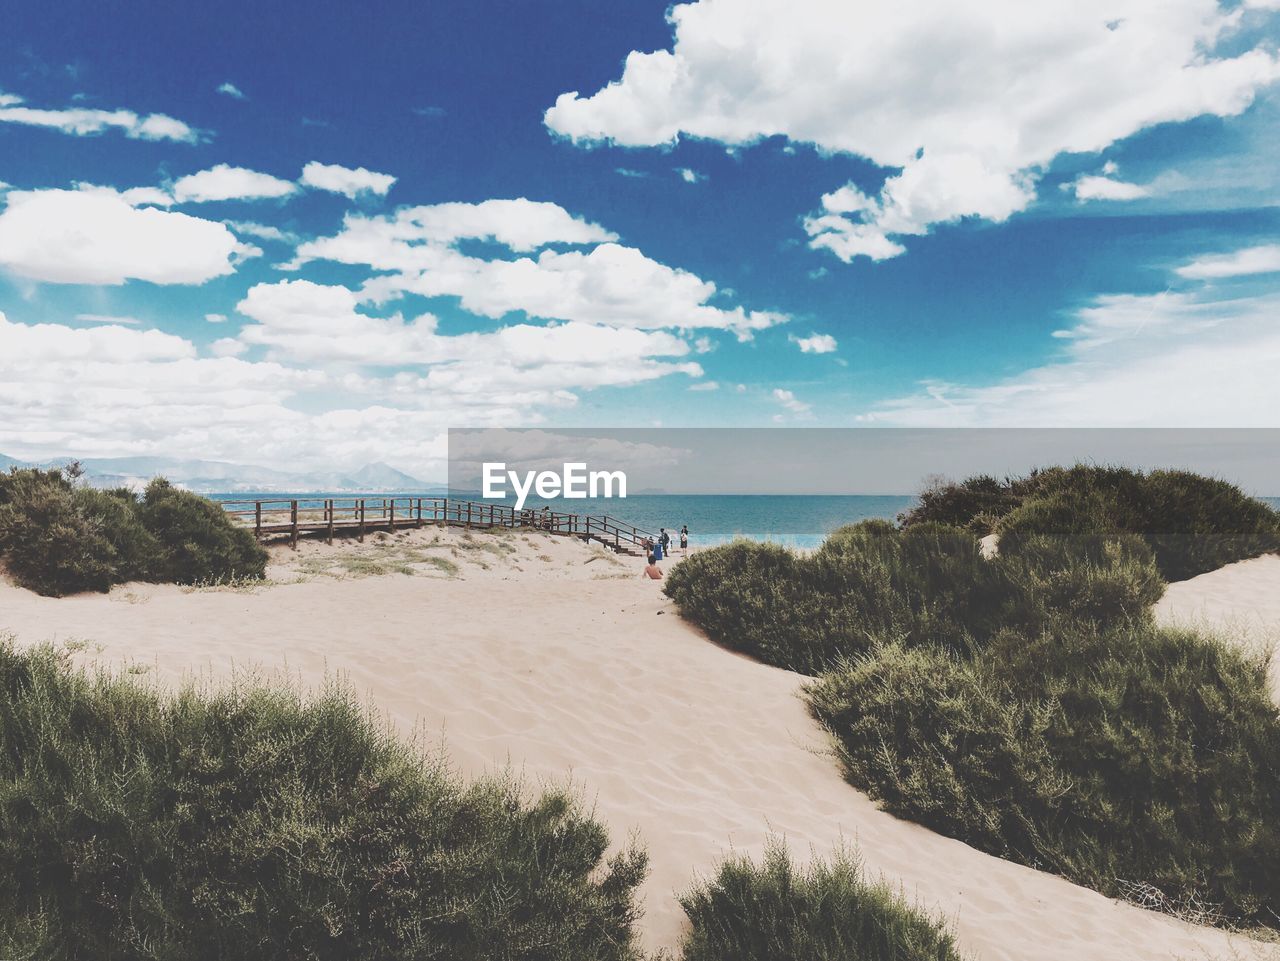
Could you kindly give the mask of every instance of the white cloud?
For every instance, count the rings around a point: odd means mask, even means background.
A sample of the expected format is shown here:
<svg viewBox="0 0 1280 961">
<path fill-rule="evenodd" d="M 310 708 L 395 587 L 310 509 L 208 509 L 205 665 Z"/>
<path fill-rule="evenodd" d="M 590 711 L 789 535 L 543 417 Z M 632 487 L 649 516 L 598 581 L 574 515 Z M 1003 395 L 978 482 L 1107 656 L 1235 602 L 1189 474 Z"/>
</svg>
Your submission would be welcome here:
<svg viewBox="0 0 1280 961">
<path fill-rule="evenodd" d="M 577 388 L 635 383 L 675 374 L 701 377 L 699 366 L 679 360 L 683 345 L 668 335 L 603 329 L 584 331 L 577 325 L 537 328 L 522 325 L 492 334 L 420 337 L 425 331 L 399 321 L 369 328 L 386 343 L 424 351 L 414 359 L 437 358 L 410 370 L 385 369 L 372 375 L 336 362 L 332 370 L 307 369 L 275 360 L 243 360 L 251 344 L 241 337 L 217 340 L 204 358 L 188 340 L 156 331 L 122 327 L 73 328 L 55 324 L 23 325 L 0 316 L 0 451 L 30 457 L 150 454 L 272 464 L 297 470 L 335 470 L 384 459 L 426 478 L 442 477 L 445 427 L 462 422 L 485 427 L 540 423 L 546 410 L 573 407 Z M 326 305 L 342 313 L 353 302 L 316 296 L 316 291 L 283 285 L 277 301 L 258 295 L 255 302 L 285 345 L 267 350 L 294 356 L 287 333 L 293 323 L 363 323 L 348 317 L 324 318 L 310 312 Z"/>
<path fill-rule="evenodd" d="M 237 357 L 247 352 L 249 348 L 247 344 L 235 337 L 219 338 L 210 345 L 210 349 L 215 357 Z"/>
<path fill-rule="evenodd" d="M 99 324 L 115 326 L 137 326 L 142 323 L 139 319 L 129 316 L 122 316 L 91 313 L 80 313 L 75 316 L 75 320 L 85 323 Z"/>
<path fill-rule="evenodd" d="M 1076 198 L 1081 201 L 1096 200 L 1104 200 L 1125 201 L 1144 198 L 1151 195 L 1150 187 L 1105 176 L 1091 175 L 1081 175 L 1069 185 Z"/>
<path fill-rule="evenodd" d="M 131 139 L 195 143 L 200 139 L 197 131 L 181 121 L 163 114 L 140 115 L 129 109 L 110 110 L 79 108 L 44 109 L 21 106 L 23 99 L 15 95 L 0 93 L 0 122 L 45 128 L 76 136 L 97 135 L 109 130 L 119 130 Z"/>
<path fill-rule="evenodd" d="M 353 169 L 338 165 L 328 165 L 313 161 L 305 165 L 301 178 L 302 183 L 313 188 L 341 194 L 353 199 L 362 194 L 385 196 L 397 179 L 391 175 L 373 172 L 363 167 Z"/>
<path fill-rule="evenodd" d="M 836 340 L 832 335 L 815 333 L 807 337 L 790 336 L 790 340 L 798 346 L 802 353 L 809 353 L 822 354 L 835 352 L 839 348 Z"/>
<path fill-rule="evenodd" d="M 240 167 L 218 164 L 212 168 L 182 177 L 175 182 L 172 189 L 175 200 L 180 203 L 195 203 L 232 200 L 250 200 L 280 198 L 291 196 L 298 189 L 294 183 L 263 173 Z"/>
<path fill-rule="evenodd" d="M 350 251 L 360 246 L 385 254 L 393 244 L 408 252 L 408 247 L 424 244 L 444 246 L 463 240 L 486 240 L 501 244 L 517 252 L 527 252 L 552 244 L 590 244 L 616 240 L 618 236 L 597 225 L 573 216 L 557 204 L 519 199 L 490 199 L 476 204 L 460 202 L 402 208 L 392 217 L 371 218 L 349 214 L 345 219 L 343 233 L 330 241 L 319 241 L 332 251 L 339 245 Z M 303 246 L 299 254 L 305 258 L 317 244 Z M 374 263 L 384 269 L 406 269 Z M 356 259 L 348 262 L 369 262 Z"/>
<path fill-rule="evenodd" d="M 707 392 L 719 390 L 719 383 L 714 381 L 700 381 L 690 386 L 687 390 L 695 392 Z"/>
<path fill-rule="evenodd" d="M 811 414 L 811 405 L 798 399 L 792 391 L 780 388 L 774 388 L 771 396 L 790 413 L 800 416 Z"/>
<path fill-rule="evenodd" d="M 676 168 L 677 173 L 684 182 L 691 184 L 697 183 L 706 180 L 707 176 L 691 169 L 686 167 Z"/>
<path fill-rule="evenodd" d="M 300 245 L 294 265 L 320 259 L 367 266 L 390 272 L 365 284 L 366 299 L 382 301 L 410 292 L 426 296 L 457 296 L 466 311 L 495 319 L 517 311 L 542 318 L 639 329 L 727 329 L 747 340 L 752 332 L 786 321 L 779 313 L 712 306 L 717 286 L 688 272 L 653 261 L 638 250 L 612 242 L 615 234 L 573 217 L 557 205 L 518 200 L 404 209 L 391 217 L 347 216 L 341 234 Z M 487 238 L 522 252 L 553 243 L 597 244 L 588 251 L 544 249 L 535 256 L 506 260 L 466 256 L 449 245 L 462 238 Z"/>
<path fill-rule="evenodd" d="M 1217 279 L 1268 273 L 1280 272 L 1280 243 L 1245 248 L 1229 253 L 1208 255 L 1197 258 L 1175 270 L 1179 276 L 1189 279 Z"/>
<path fill-rule="evenodd" d="M 972 217 L 1001 222 L 1031 204 L 1040 173 L 1060 153 L 1098 151 L 1149 126 L 1206 115 L 1233 116 L 1248 108 L 1258 90 L 1280 78 L 1280 59 L 1266 46 L 1214 55 L 1220 40 L 1233 32 L 1240 15 L 1211 0 L 933 0 L 868 6 L 837 0 L 801 0 L 784 6 L 765 0 L 701 0 L 672 7 L 673 50 L 629 54 L 621 78 L 590 96 L 563 93 L 543 118 L 550 130 L 579 142 L 608 141 L 629 146 L 656 146 L 686 135 L 741 146 L 772 136 L 867 158 L 890 174 L 874 196 L 852 184 L 823 198 L 823 209 L 805 221 L 813 246 L 829 249 L 841 259 L 893 257 L 904 251 L 897 238 L 926 233 L 932 225 Z"/>
<path fill-rule="evenodd" d="M 206 322 L 216 324 L 225 323 L 228 319 L 226 315 L 218 313 L 207 313 L 203 316 Z"/>
<path fill-rule="evenodd" d="M 1203 291 L 1142 296 L 1127 295 L 1103 297 L 1078 314 L 1075 326 L 1055 333 L 1067 346 L 1056 360 L 990 384 L 979 386 L 930 382 L 918 393 L 888 401 L 859 419 L 866 422 L 908 426 L 959 427 L 974 426 L 1075 427 L 1227 427 L 1280 426 L 1280 381 L 1274 375 L 1280 364 L 1280 332 L 1274 321 L 1280 310 L 1280 293 L 1224 300 Z"/>
<path fill-rule="evenodd" d="M 42 190 L 8 193 L 6 209 L 0 216 L 0 265 L 23 277 L 46 282 L 119 285 L 132 278 L 160 284 L 198 284 L 233 271 L 235 260 L 248 253 L 224 225 L 183 214 L 150 208 L 135 208 L 115 194 L 96 191 Z"/>
<path fill-rule="evenodd" d="M 229 96 L 235 99 L 242 100 L 246 99 L 246 95 L 233 83 L 228 81 L 221 84 L 216 88 L 216 92 Z"/>
<path fill-rule="evenodd" d="M 385 319 L 360 312 L 358 294 L 346 288 L 298 280 L 253 286 L 236 310 L 257 323 L 243 328 L 239 336 L 244 342 L 268 347 L 272 357 L 307 363 L 343 363 L 374 367 L 465 363 L 478 368 L 470 376 L 478 376 L 485 365 L 522 371 L 521 380 L 535 379 L 544 387 L 552 384 L 600 386 L 648 380 L 655 372 L 672 372 L 678 368 L 652 365 L 653 357 L 685 357 L 691 350 L 683 340 L 665 333 L 615 329 L 581 323 L 540 326 L 517 324 L 489 333 L 439 335 L 435 317 L 429 314 L 407 322 L 398 315 Z M 700 375 L 698 364 L 685 364 L 679 370 Z M 558 380 L 565 366 L 576 374 Z"/>
</svg>

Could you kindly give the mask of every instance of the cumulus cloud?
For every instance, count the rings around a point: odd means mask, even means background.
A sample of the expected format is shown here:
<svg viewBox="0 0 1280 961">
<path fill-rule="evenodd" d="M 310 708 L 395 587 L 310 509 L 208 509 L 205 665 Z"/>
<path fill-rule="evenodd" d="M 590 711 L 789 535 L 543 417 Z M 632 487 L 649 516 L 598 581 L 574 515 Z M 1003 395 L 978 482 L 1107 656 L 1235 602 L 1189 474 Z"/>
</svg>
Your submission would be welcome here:
<svg viewBox="0 0 1280 961">
<path fill-rule="evenodd" d="M 1177 268 L 1176 273 L 1185 279 L 1219 279 L 1268 273 L 1280 272 L 1280 243 L 1248 247 L 1228 253 L 1207 255 L 1195 259 Z"/>
<path fill-rule="evenodd" d="M 1060 153 L 1098 151 L 1151 125 L 1204 115 L 1233 116 L 1247 109 L 1258 91 L 1280 77 L 1280 59 L 1266 46 L 1215 54 L 1220 40 L 1232 34 L 1240 15 L 1212 0 L 1061 0 L 1030 4 L 1013 0 L 935 0 L 870 6 L 834 0 L 803 0 L 783 6 L 764 0 L 700 0 L 672 7 L 673 49 L 628 54 L 621 79 L 588 96 L 565 92 L 544 115 L 549 130 L 578 142 L 606 141 L 629 146 L 656 146 L 685 135 L 740 146 L 778 135 L 825 150 L 862 156 L 889 172 L 881 187 L 871 193 L 854 183 L 830 193 L 805 224 L 813 244 L 847 261 L 859 256 L 880 260 L 903 253 L 901 238 L 924 233 L 933 225 L 971 217 L 1000 222 L 1031 204 L 1040 173 Z"/>
<path fill-rule="evenodd" d="M 116 326 L 85 328 L 11 322 L 0 313 L 0 450 L 25 456 L 153 454 L 259 463 L 268 450 L 273 462 L 300 470 L 341 468 L 394 457 L 398 465 L 420 476 L 439 476 L 446 426 L 463 422 L 479 426 L 528 425 L 543 421 L 547 410 L 573 407 L 579 389 L 636 383 L 670 375 L 702 376 L 698 365 L 683 359 L 688 348 L 672 335 L 566 325 L 543 327 L 517 325 L 500 331 L 451 337 L 438 334 L 430 318 L 409 322 L 360 316 L 351 294 L 294 281 L 250 291 L 247 308 L 255 314 L 254 335 L 220 338 L 203 358 L 189 340 L 158 331 Z M 292 338 L 290 331 L 315 324 L 327 330 L 349 330 L 369 334 L 381 347 L 408 352 L 398 367 L 330 338 L 327 352 L 318 339 Z M 299 364 L 305 355 L 332 365 L 324 370 Z M 264 360 L 244 359 L 257 344 L 270 355 Z"/>
<path fill-rule="evenodd" d="M 216 92 L 226 95 L 238 100 L 242 100 L 246 99 L 246 95 L 233 83 L 228 81 L 221 84 L 216 88 Z"/>
<path fill-rule="evenodd" d="M 200 139 L 197 131 L 181 121 L 163 114 L 140 115 L 133 111 L 124 109 L 112 110 L 80 108 L 44 109 L 22 106 L 24 100 L 16 95 L 0 93 L 0 122 L 45 128 L 76 136 L 96 135 L 111 130 L 121 131 L 130 139 L 195 143 Z"/>
<path fill-rule="evenodd" d="M 224 225 L 184 214 L 146 207 L 138 208 L 111 192 L 72 190 L 10 191 L 4 212 L 0 216 L 0 265 L 21 276 L 45 282 L 119 285 L 132 278 L 160 284 L 198 284 L 233 271 L 235 262 L 249 253 Z"/>
<path fill-rule="evenodd" d="M 724 328 L 743 338 L 788 319 L 780 313 L 721 307 L 710 302 L 718 293 L 714 283 L 648 258 L 638 250 L 618 244 L 610 231 L 576 218 L 555 204 L 491 200 L 478 205 L 452 204 L 407 209 L 389 217 L 347 216 L 342 233 L 300 245 L 294 265 L 318 259 L 367 266 L 389 273 L 369 280 L 363 291 L 367 299 L 380 302 L 409 292 L 425 296 L 457 296 L 466 311 L 496 319 L 517 311 L 541 318 L 640 329 Z M 493 240 L 519 252 L 558 243 L 595 244 L 589 251 L 544 249 L 532 257 L 486 259 L 462 254 L 452 244 L 467 237 Z"/>
<path fill-rule="evenodd" d="M 802 353 L 809 353 L 822 354 L 835 352 L 839 348 L 836 340 L 832 335 L 815 333 L 807 337 L 799 337 L 792 334 L 789 339 L 798 346 Z"/>
<path fill-rule="evenodd" d="M 308 363 L 343 363 L 377 367 L 402 367 L 408 365 L 455 365 L 433 373 L 434 379 L 458 374 L 457 365 L 474 366 L 468 376 L 484 380 L 483 367 L 491 363 L 496 370 L 520 370 L 523 384 L 535 379 L 539 386 L 598 386 L 633 383 L 669 372 L 702 373 L 699 365 L 654 364 L 654 358 L 685 357 L 691 350 L 683 340 L 665 333 L 622 330 L 580 323 L 541 326 L 517 324 L 488 333 L 439 335 L 435 317 L 429 314 L 408 321 L 397 315 L 385 319 L 362 312 L 357 294 L 346 288 L 297 280 L 255 285 L 237 307 L 238 312 L 256 322 L 240 331 L 244 343 L 266 346 L 273 358 Z"/>
<path fill-rule="evenodd" d="M 297 187 L 294 183 L 263 173 L 240 167 L 235 167 L 224 163 L 203 171 L 179 178 L 173 185 L 172 192 L 174 199 L 180 203 L 196 203 L 233 200 L 251 200 L 281 198 L 287 197 L 296 192 Z"/>
<path fill-rule="evenodd" d="M 393 216 L 372 218 L 358 215 L 347 215 L 341 236 L 300 248 L 300 258 L 335 259 L 317 250 L 336 252 L 339 248 L 358 257 L 347 262 L 366 263 L 386 269 L 404 268 L 360 259 L 356 249 L 366 249 L 370 256 L 387 257 L 395 247 L 403 254 L 411 253 L 410 247 L 421 245 L 445 246 L 464 240 L 492 241 L 518 252 L 527 252 L 552 244 L 582 245 L 616 240 L 617 236 L 596 224 L 575 217 L 557 204 L 519 199 L 493 199 L 474 204 L 455 202 L 426 206 L 401 208 Z M 405 266 L 413 266 L 410 258 L 399 260 Z"/>
<path fill-rule="evenodd" d="M 362 194 L 385 196 L 397 178 L 387 174 L 373 172 L 363 167 L 349 168 L 339 165 L 330 165 L 312 161 L 305 165 L 301 178 L 302 184 L 316 189 L 341 194 L 353 199 Z"/>
<path fill-rule="evenodd" d="M 686 167 L 676 168 L 676 171 L 683 181 L 690 184 L 694 184 L 707 179 L 706 175 L 698 172 Z"/>
</svg>

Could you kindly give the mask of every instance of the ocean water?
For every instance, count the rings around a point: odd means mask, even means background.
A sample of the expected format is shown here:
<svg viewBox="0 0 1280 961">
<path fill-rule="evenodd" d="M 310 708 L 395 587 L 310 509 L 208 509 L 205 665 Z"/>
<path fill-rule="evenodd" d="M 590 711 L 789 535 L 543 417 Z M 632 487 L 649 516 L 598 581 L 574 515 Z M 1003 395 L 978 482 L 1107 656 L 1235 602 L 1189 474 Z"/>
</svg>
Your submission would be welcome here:
<svg viewBox="0 0 1280 961">
<path fill-rule="evenodd" d="M 656 534 L 660 528 L 667 528 L 677 542 L 680 526 L 689 526 L 691 547 L 713 546 L 738 538 L 768 541 L 799 548 L 816 548 L 828 534 L 840 526 L 872 518 L 892 520 L 916 501 L 913 495 L 716 495 L 638 494 L 623 499 L 541 500 L 530 498 L 525 507 L 540 510 L 544 505 L 563 513 L 606 515 Z M 325 498 L 349 499 L 355 496 L 348 492 L 264 493 L 209 493 L 204 496 L 219 501 L 260 499 L 286 502 L 297 498 L 300 509 L 320 508 Z M 436 496 L 440 494 L 406 491 L 367 495 L 371 498 Z M 1280 510 L 1280 497 L 1262 497 L 1275 509 Z M 458 499 L 484 500 L 477 495 Z M 493 502 L 511 505 L 511 500 Z"/>
<path fill-rule="evenodd" d="M 545 505 L 557 512 L 608 516 L 655 534 L 665 527 L 677 542 L 680 526 L 689 526 L 691 546 L 712 546 L 742 537 L 804 548 L 817 547 L 828 533 L 843 525 L 873 518 L 892 520 L 916 500 L 910 495 L 709 495 L 640 494 L 621 499 L 548 500 L 530 498 L 525 507 L 539 510 Z M 297 498 L 300 509 L 320 509 L 325 498 L 351 499 L 352 493 L 324 492 L 289 493 L 217 492 L 203 495 L 217 501 L 269 500 L 286 502 Z M 433 496 L 441 495 L 409 491 L 367 495 L 371 498 Z M 483 500 L 479 495 L 458 499 Z M 493 503 L 513 504 L 510 499 Z"/>
</svg>

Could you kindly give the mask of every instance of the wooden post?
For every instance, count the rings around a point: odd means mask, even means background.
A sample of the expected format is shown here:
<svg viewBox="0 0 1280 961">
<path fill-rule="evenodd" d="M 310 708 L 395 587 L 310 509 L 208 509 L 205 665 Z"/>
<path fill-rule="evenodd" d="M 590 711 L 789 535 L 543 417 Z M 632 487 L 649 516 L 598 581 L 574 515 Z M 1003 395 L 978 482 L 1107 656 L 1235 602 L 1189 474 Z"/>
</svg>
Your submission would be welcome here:
<svg viewBox="0 0 1280 961">
<path fill-rule="evenodd" d="M 416 528 L 422 528 L 422 498 L 418 497 L 416 505 Z"/>
<path fill-rule="evenodd" d="M 388 503 L 389 507 L 388 520 L 389 518 L 389 529 L 393 534 L 395 530 L 395 505 L 394 498 L 391 498 Z"/>
<path fill-rule="evenodd" d="M 467 504 L 467 511 L 466 526 L 469 530 L 472 525 L 472 502 L 468 501 Z"/>
<path fill-rule="evenodd" d="M 358 504 L 359 517 L 358 530 L 358 541 L 363 543 L 365 531 L 365 498 L 360 498 Z"/>
<path fill-rule="evenodd" d="M 262 501 L 255 501 L 255 537 L 257 540 L 261 540 Z"/>
<path fill-rule="evenodd" d="M 291 500 L 291 547 L 296 550 L 298 535 L 298 504 L 297 500 Z"/>
<path fill-rule="evenodd" d="M 334 501 L 330 499 L 326 501 L 326 512 L 328 525 L 327 530 L 327 543 L 331 545 L 333 543 L 334 529 Z"/>
</svg>

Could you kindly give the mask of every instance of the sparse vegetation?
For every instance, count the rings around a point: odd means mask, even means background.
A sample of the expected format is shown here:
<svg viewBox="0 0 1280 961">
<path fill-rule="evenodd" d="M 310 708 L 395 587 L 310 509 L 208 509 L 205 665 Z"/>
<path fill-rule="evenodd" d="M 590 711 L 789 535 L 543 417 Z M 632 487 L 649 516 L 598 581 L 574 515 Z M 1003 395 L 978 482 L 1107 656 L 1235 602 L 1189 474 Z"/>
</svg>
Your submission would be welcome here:
<svg viewBox="0 0 1280 961">
<path fill-rule="evenodd" d="M 247 681 L 215 694 L 188 688 L 174 696 L 160 695 L 131 677 L 80 673 L 50 647 L 21 652 L 0 641 L 0 957 L 26 959 L 281 959 L 505 958 L 514 961 L 627 961 L 641 958 L 632 936 L 635 889 L 645 873 L 645 855 L 630 845 L 606 861 L 607 834 L 571 794 L 555 789 L 531 798 L 510 776 L 465 783 L 372 719 L 347 690 L 333 685 L 313 698 Z"/>
<path fill-rule="evenodd" d="M 820 959 L 824 961 L 959 961 L 960 956 L 945 925 L 908 904 L 901 894 L 884 884 L 867 881 L 856 858 L 841 850 L 828 862 L 816 860 L 805 868 L 795 866 L 781 842 L 773 842 L 759 865 L 744 856 L 724 861 L 715 877 L 693 888 L 680 899 L 691 925 L 683 944 L 683 961 L 779 961 L 783 959 Z"/>
<path fill-rule="evenodd" d="M 77 470 L 13 469 L 0 476 L 0 556 L 14 582 L 43 594 L 57 596 L 84 591 L 105 591 L 115 584 L 135 580 L 185 583 L 228 578 L 263 577 L 266 556 L 248 532 L 235 527 L 216 505 L 158 479 L 149 485 L 142 502 L 127 488 L 105 491 L 76 485 Z"/>
</svg>

